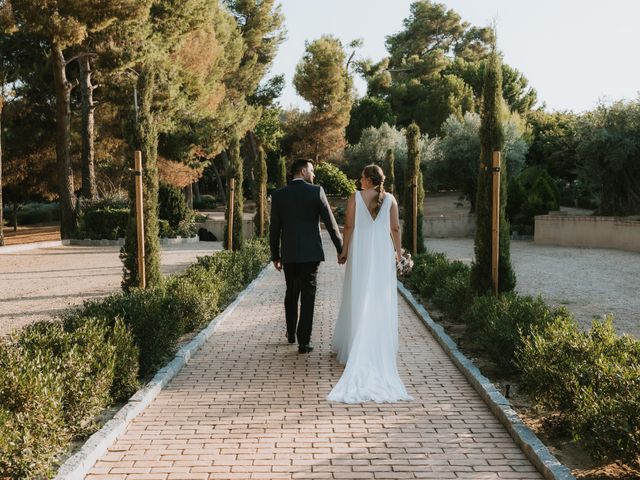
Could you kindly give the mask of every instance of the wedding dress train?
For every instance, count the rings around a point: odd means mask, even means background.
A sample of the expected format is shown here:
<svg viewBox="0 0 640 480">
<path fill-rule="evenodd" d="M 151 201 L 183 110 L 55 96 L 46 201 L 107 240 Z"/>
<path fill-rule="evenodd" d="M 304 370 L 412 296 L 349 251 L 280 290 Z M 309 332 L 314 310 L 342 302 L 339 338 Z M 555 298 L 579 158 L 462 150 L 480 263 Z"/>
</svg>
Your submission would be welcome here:
<svg viewBox="0 0 640 480">
<path fill-rule="evenodd" d="M 411 400 L 398 373 L 396 359 L 398 348 L 398 321 L 395 255 L 390 232 L 390 217 L 391 203 L 390 194 L 386 194 L 378 215 L 373 219 L 360 193 L 356 191 L 354 228 L 349 245 L 341 304 L 332 343 L 332 351 L 336 353 L 339 362 L 345 364 L 344 373 L 327 398 L 330 402 L 357 403 L 372 401 L 379 403 Z"/>
</svg>

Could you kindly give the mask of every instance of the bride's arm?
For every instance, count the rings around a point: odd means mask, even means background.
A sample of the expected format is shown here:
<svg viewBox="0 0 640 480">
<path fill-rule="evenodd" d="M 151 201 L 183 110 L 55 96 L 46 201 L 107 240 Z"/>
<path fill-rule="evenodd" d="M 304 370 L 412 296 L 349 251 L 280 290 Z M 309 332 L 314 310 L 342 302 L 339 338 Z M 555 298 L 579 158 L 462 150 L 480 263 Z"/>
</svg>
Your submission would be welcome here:
<svg viewBox="0 0 640 480">
<path fill-rule="evenodd" d="M 391 196 L 392 202 L 390 213 L 390 222 L 391 234 L 396 252 L 396 260 L 400 262 L 401 254 L 401 238 L 400 231 L 401 233 L 399 218 L 399 212 L 397 202 L 395 197 Z"/>
<path fill-rule="evenodd" d="M 345 215 L 345 219 L 343 235 L 343 248 L 340 257 L 342 261 L 346 260 L 350 243 L 350 239 L 352 235 L 354 227 L 355 219 L 355 194 L 353 194 L 348 201 L 346 210 Z"/>
</svg>

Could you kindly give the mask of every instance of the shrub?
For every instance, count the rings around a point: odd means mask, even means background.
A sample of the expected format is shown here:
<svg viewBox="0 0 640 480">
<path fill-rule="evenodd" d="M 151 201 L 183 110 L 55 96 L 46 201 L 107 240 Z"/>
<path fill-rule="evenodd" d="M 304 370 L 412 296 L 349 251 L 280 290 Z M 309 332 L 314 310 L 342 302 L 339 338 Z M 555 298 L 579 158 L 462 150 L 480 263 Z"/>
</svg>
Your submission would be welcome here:
<svg viewBox="0 0 640 480">
<path fill-rule="evenodd" d="M 347 176 L 337 167 L 328 163 L 318 164 L 315 170 L 316 176 L 316 183 L 323 187 L 327 195 L 348 196 L 355 192 L 355 182 L 347 178 Z"/>
<path fill-rule="evenodd" d="M 35 356 L 45 355 L 61 359 L 58 370 L 52 369 L 53 374 L 58 377 L 63 387 L 63 415 L 65 423 L 70 433 L 76 435 L 85 431 L 87 425 L 110 401 L 110 390 L 113 382 L 115 355 L 115 347 L 106 340 L 104 323 L 96 321 L 88 321 L 80 324 L 78 328 L 70 332 L 65 331 L 61 322 L 42 321 L 28 326 L 20 334 L 17 341 L 25 359 Z"/>
<path fill-rule="evenodd" d="M 499 369 L 506 373 L 517 371 L 518 367 L 514 359 L 515 352 L 522 346 L 522 339 L 528 337 L 533 327 L 546 325 L 559 315 L 567 315 L 567 311 L 562 308 L 554 310 L 547 306 L 541 297 L 520 296 L 513 293 L 507 293 L 498 297 L 488 296 L 475 297 L 464 319 L 474 333 L 475 332 L 482 346 L 497 365 Z"/>
<path fill-rule="evenodd" d="M 60 210 L 59 203 L 55 202 L 50 203 L 29 203 L 19 206 L 17 213 L 17 220 L 19 225 L 30 225 L 40 223 L 52 223 L 60 220 Z M 12 212 L 10 207 L 6 206 L 4 210 L 4 216 L 7 220 L 12 218 Z"/>
<path fill-rule="evenodd" d="M 106 239 L 113 240 L 124 237 L 128 220 L 129 210 L 126 202 L 104 201 L 92 202 L 83 201 L 80 208 L 78 233 L 76 233 L 76 237 L 96 239 Z"/>
<path fill-rule="evenodd" d="M 63 361 L 49 352 L 43 352 L 37 355 L 24 356 L 22 350 L 14 345 L 2 342 L 0 346 L 0 470 L 3 478 L 33 478 L 39 475 L 45 476 L 50 473 L 53 460 L 69 441 L 70 436 L 63 419 L 63 385 L 57 373 L 62 369 Z"/>
<path fill-rule="evenodd" d="M 622 459 L 638 463 L 640 458 L 640 341 L 627 336 L 617 337 L 610 316 L 602 322 L 596 320 L 588 333 L 581 332 L 572 317 L 560 315 L 546 325 L 533 328 L 530 336 L 524 339 L 516 359 L 522 371 L 523 389 L 531 394 L 538 404 L 558 410 L 576 438 L 582 439 L 595 457 L 602 458 Z"/>
<path fill-rule="evenodd" d="M 433 297 L 434 304 L 445 314 L 454 319 L 459 319 L 464 315 L 473 301 L 474 293 L 470 286 L 470 269 L 465 265 L 461 266 L 457 265 L 453 268 L 459 268 L 459 270 L 454 270 L 447 276 L 443 279 L 441 284 L 435 291 Z"/>
<path fill-rule="evenodd" d="M 215 197 L 211 195 L 200 195 L 199 197 L 195 197 L 193 203 L 194 209 L 203 210 L 215 209 L 217 207 L 217 203 Z"/>
<path fill-rule="evenodd" d="M 414 267 L 409 277 L 409 285 L 425 298 L 431 299 L 442 284 L 443 280 L 455 276 L 460 275 L 464 276 L 469 274 L 469 267 L 460 261 L 450 261 L 445 254 L 428 252 L 416 256 L 414 260 Z"/>
<path fill-rule="evenodd" d="M 194 213 L 188 206 L 181 188 L 165 184 L 161 184 L 159 190 L 159 219 L 168 222 L 169 230 L 161 221 L 160 228 L 160 237 L 166 237 L 173 238 L 177 236 L 190 237 L 194 232 L 191 226 L 194 218 Z"/>
</svg>

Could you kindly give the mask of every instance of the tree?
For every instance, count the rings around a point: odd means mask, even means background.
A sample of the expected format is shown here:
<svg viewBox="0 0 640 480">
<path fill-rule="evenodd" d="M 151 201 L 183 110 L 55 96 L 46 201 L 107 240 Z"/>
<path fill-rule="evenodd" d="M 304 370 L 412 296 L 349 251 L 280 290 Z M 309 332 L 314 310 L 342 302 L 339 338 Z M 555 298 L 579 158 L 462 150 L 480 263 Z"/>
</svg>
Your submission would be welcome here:
<svg viewBox="0 0 640 480">
<path fill-rule="evenodd" d="M 346 137 L 349 144 L 353 145 L 359 142 L 363 129 L 370 127 L 379 127 L 384 123 L 391 125 L 396 124 L 396 118 L 389 103 L 384 98 L 375 96 L 365 96 L 357 101 L 353 106 L 350 113 L 350 120 L 346 130 Z"/>
<path fill-rule="evenodd" d="M 344 48 L 337 38 L 326 35 L 306 45 L 305 54 L 297 66 L 293 82 L 297 92 L 312 105 L 311 113 L 302 116 L 304 132 L 294 149 L 297 154 L 310 157 L 316 160 L 325 160 L 341 153 L 345 146 L 345 129 L 348 124 L 353 98 L 353 82 L 347 67 Z"/>
<path fill-rule="evenodd" d="M 243 213 L 244 201 L 242 193 L 243 175 L 243 163 L 240 154 L 240 143 L 238 137 L 233 137 L 228 148 L 229 154 L 229 163 L 226 176 L 228 180 L 235 179 L 235 191 L 233 207 L 233 217 L 231 221 L 233 225 L 232 240 L 232 250 L 237 250 L 241 248 L 243 241 Z M 225 220 L 224 241 L 225 249 L 228 244 L 228 226 L 230 222 L 230 203 L 228 203 L 225 212 Z"/>
<path fill-rule="evenodd" d="M 50 50 L 51 62 L 53 70 L 53 84 L 56 100 L 56 153 L 58 165 L 59 187 L 59 198 L 61 209 L 61 238 L 69 238 L 76 225 L 75 211 L 76 203 L 73 167 L 70 154 L 71 142 L 71 92 L 78 84 L 78 80 L 69 80 L 67 67 L 75 58 L 67 59 L 65 54 L 68 50 L 78 46 L 86 39 L 90 32 L 99 31 L 118 18 L 119 13 L 123 11 L 126 3 L 122 0 L 85 0 L 81 1 L 63 0 L 12 0 L 13 8 L 17 27 L 26 32 L 31 32 L 41 36 Z"/>
<path fill-rule="evenodd" d="M 409 251 L 413 251 L 413 220 L 414 216 L 413 201 L 413 190 L 411 186 L 416 178 L 418 192 L 417 193 L 417 210 L 416 214 L 417 224 L 417 253 L 421 253 L 425 251 L 423 228 L 424 210 L 424 199 L 425 195 L 422 175 L 420 167 L 420 130 L 416 123 L 412 123 L 407 129 L 406 133 L 408 157 L 407 165 L 404 182 L 403 202 L 404 210 L 404 220 L 402 232 L 402 246 Z"/>
<path fill-rule="evenodd" d="M 266 155 L 263 148 L 259 147 L 258 155 L 259 161 L 257 172 L 256 184 L 258 185 L 257 192 L 257 209 L 254 221 L 257 236 L 264 236 L 268 230 L 267 205 L 267 184 L 268 180 L 267 175 L 267 168 Z"/>
<path fill-rule="evenodd" d="M 478 177 L 476 208 L 475 260 L 472 266 L 471 277 L 472 286 L 480 294 L 490 293 L 492 286 L 492 231 L 492 156 L 494 151 L 504 151 L 504 136 L 500 110 L 503 105 L 501 64 L 499 54 L 494 50 L 489 59 L 485 72 L 480 130 L 480 165 Z M 510 229 L 506 218 L 507 188 L 508 181 L 507 162 L 503 161 L 501 167 L 499 222 L 499 280 L 498 291 L 503 292 L 513 290 L 516 280 L 510 258 Z"/>
<path fill-rule="evenodd" d="M 4 0 L 0 0 L 0 42 L 3 44 L 0 44 L 0 246 L 4 246 L 4 231 L 3 202 L 2 191 L 3 187 L 2 174 L 2 121 L 4 109 L 5 97 L 5 86 L 8 81 L 10 73 L 10 66 L 5 55 L 4 44 L 5 36 L 9 34 L 13 28 L 13 17 L 11 4 Z"/>
<path fill-rule="evenodd" d="M 387 171 L 387 177 L 386 175 L 387 183 L 387 188 L 391 194 L 395 194 L 396 189 L 395 188 L 395 158 L 393 149 L 388 149 L 386 153 L 385 163 Z"/>
<path fill-rule="evenodd" d="M 277 170 L 278 174 L 276 183 L 276 187 L 279 188 L 286 186 L 287 182 L 287 170 L 286 157 L 280 156 L 278 159 L 278 166 Z"/>
<path fill-rule="evenodd" d="M 436 161 L 428 163 L 428 172 L 437 184 L 461 190 L 471 204 L 471 213 L 475 212 L 479 162 L 481 149 L 479 133 L 481 124 L 480 115 L 468 111 L 461 120 L 453 115 L 447 119 L 442 127 L 442 136 L 438 141 L 436 147 Z M 501 113 L 504 137 L 503 158 L 511 175 L 516 176 L 523 166 L 528 146 L 525 138 L 526 126 L 517 113 L 510 113 L 507 108 L 501 108 Z"/>
<path fill-rule="evenodd" d="M 599 203 L 596 212 L 603 215 L 627 216 L 640 214 L 640 164 L 638 157 L 640 150 L 640 98 L 628 102 L 620 101 L 608 106 L 602 103 L 593 111 L 583 116 L 579 122 L 577 132 L 577 153 L 579 161 L 579 178 L 588 185 L 599 196 Z"/>
</svg>

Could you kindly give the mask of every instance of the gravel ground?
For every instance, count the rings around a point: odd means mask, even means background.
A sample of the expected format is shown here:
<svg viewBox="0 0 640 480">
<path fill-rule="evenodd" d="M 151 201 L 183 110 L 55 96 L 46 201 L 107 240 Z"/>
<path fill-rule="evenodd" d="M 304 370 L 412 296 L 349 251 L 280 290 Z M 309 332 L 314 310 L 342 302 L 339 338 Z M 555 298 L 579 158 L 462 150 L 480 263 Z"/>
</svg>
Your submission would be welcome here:
<svg viewBox="0 0 640 480">
<path fill-rule="evenodd" d="M 640 254 L 614 250 L 573 248 L 536 245 L 532 242 L 520 241 L 512 241 L 511 246 L 511 255 L 517 278 L 517 292 L 529 295 L 542 295 L 548 303 L 555 305 L 564 305 L 573 312 L 582 326 L 589 327 L 592 317 L 612 313 L 615 317 L 615 327 L 619 333 L 628 333 L 640 339 L 640 263 Z M 426 239 L 426 245 L 429 250 L 446 253 L 451 259 L 458 259 L 470 263 L 474 256 L 473 239 Z"/>
<path fill-rule="evenodd" d="M 58 247 L 0 254 L 0 336 L 5 336 L 15 330 L 35 321 L 49 318 L 71 306 L 80 304 L 85 300 L 101 297 L 119 290 L 122 277 L 122 264 L 118 257 L 119 247 L 94 247 L 62 246 Z M 203 242 L 201 243 L 163 246 L 161 256 L 162 272 L 166 274 L 178 272 L 185 269 L 199 256 L 209 255 L 214 250 L 220 250 L 222 246 L 220 242 Z"/>
</svg>

